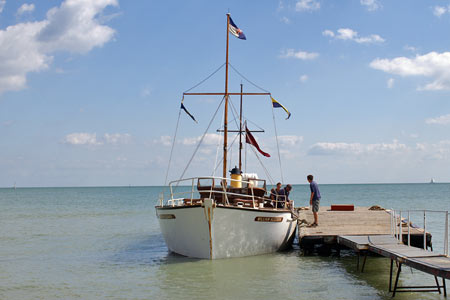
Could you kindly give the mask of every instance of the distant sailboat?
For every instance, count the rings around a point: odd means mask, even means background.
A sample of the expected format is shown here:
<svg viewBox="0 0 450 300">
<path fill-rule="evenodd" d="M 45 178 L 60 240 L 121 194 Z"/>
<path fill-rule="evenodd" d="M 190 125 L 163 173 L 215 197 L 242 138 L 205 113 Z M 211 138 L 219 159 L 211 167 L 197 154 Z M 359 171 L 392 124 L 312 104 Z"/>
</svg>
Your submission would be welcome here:
<svg viewBox="0 0 450 300">
<path fill-rule="evenodd" d="M 434 178 L 431 178 L 430 183 L 430 184 L 434 184 L 435 182 Z"/>
<path fill-rule="evenodd" d="M 16 181 L 14 184 L 14 190 L 16 190 Z"/>
</svg>

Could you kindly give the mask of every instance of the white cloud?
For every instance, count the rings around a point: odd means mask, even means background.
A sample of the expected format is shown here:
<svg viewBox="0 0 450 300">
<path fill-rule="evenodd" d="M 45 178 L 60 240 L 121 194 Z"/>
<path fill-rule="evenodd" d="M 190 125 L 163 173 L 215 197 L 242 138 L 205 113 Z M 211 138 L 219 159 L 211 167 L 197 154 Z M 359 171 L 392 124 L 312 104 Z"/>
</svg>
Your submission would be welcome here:
<svg viewBox="0 0 450 300">
<path fill-rule="evenodd" d="M 105 142 L 109 144 L 126 144 L 130 141 L 131 137 L 131 135 L 127 133 L 123 134 L 119 133 L 111 134 L 105 133 L 104 138 Z"/>
<path fill-rule="evenodd" d="M 375 11 L 381 8 L 382 7 L 380 3 L 376 0 L 360 0 L 361 5 L 366 6 L 366 9 L 369 11 Z"/>
<path fill-rule="evenodd" d="M 426 119 L 426 124 L 434 124 L 445 125 L 450 124 L 450 114 L 445 114 L 447 115 L 438 116 L 440 117 Z"/>
<path fill-rule="evenodd" d="M 114 34 L 113 29 L 100 23 L 97 16 L 108 6 L 118 6 L 117 0 L 66 0 L 58 7 L 51 8 L 47 13 L 45 19 L 41 21 L 18 23 L 0 31 L 0 62 L 0 92 L 20 90 L 26 87 L 26 77 L 28 73 L 43 71 L 48 69 L 53 60 L 52 54 L 59 51 L 84 54 L 96 47 L 100 47 L 113 38 Z"/>
<path fill-rule="evenodd" d="M 154 139 L 154 143 L 163 145 L 164 146 L 171 146 L 172 144 L 172 137 L 170 136 L 160 136 L 160 138 L 155 140 Z"/>
<path fill-rule="evenodd" d="M 358 32 L 352 29 L 348 28 L 339 28 L 336 33 L 332 31 L 327 29 L 322 32 L 322 35 L 332 38 L 343 40 L 348 40 L 353 41 L 357 43 L 364 44 L 368 44 L 383 43 L 385 40 L 380 36 L 376 34 L 372 34 L 368 36 L 364 36 L 364 37 L 359 36 Z"/>
<path fill-rule="evenodd" d="M 370 66 L 375 69 L 383 71 L 387 73 L 400 75 L 405 77 L 408 76 L 423 76 L 432 78 L 432 81 L 422 87 L 418 87 L 418 90 L 446 90 L 450 89 L 450 52 L 436 53 L 438 52 L 431 52 L 424 55 L 417 55 L 413 58 L 401 57 L 390 59 L 383 59 L 377 58 L 370 63 Z"/>
<path fill-rule="evenodd" d="M 112 145 L 121 144 L 125 144 L 129 142 L 131 138 L 131 135 L 127 133 L 124 134 L 118 133 L 111 134 L 105 133 L 102 138 L 97 138 L 97 133 L 72 133 L 65 136 L 63 140 L 63 143 L 74 145 L 93 145 L 114 144 Z"/>
<path fill-rule="evenodd" d="M 426 149 L 426 145 L 422 143 L 416 143 L 416 150 L 420 151 L 424 151 Z"/>
<path fill-rule="evenodd" d="M 312 11 L 320 9 L 320 4 L 318 1 L 314 0 L 298 0 L 295 7 L 296 11 Z"/>
<path fill-rule="evenodd" d="M 379 143 L 371 144 L 351 143 L 337 142 L 339 143 L 325 142 L 320 142 L 312 145 L 307 153 L 310 155 L 333 155 L 337 154 L 352 155 L 361 155 L 365 154 L 368 155 L 372 154 L 393 153 L 399 153 L 404 151 L 409 148 L 404 144 L 400 143 L 396 140 L 391 143 Z"/>
<path fill-rule="evenodd" d="M 433 9 L 433 14 L 438 17 L 440 17 L 444 14 L 450 11 L 450 5 L 449 7 L 435 6 Z"/>
<path fill-rule="evenodd" d="M 284 16 L 280 19 L 283 23 L 288 24 L 290 23 L 290 19 L 285 16 Z"/>
<path fill-rule="evenodd" d="M 0 0 L 0 12 L 1 14 L 3 10 L 6 3 L 6 0 Z"/>
<path fill-rule="evenodd" d="M 335 35 L 333 31 L 329 30 L 325 30 L 321 33 L 325 36 L 334 37 Z"/>
<path fill-rule="evenodd" d="M 395 80 L 394 78 L 389 78 L 387 82 L 387 86 L 389 89 L 393 88 Z"/>
<path fill-rule="evenodd" d="M 222 135 L 213 133 L 207 133 L 204 138 L 202 144 L 205 145 L 216 145 L 221 142 L 222 142 Z M 197 136 L 199 137 L 191 137 L 185 138 L 181 140 L 181 144 L 189 146 L 194 145 L 195 145 L 201 140 L 201 136 Z"/>
<path fill-rule="evenodd" d="M 285 136 L 280 136 L 278 137 L 279 143 L 283 146 L 290 146 L 290 147 L 298 145 L 303 142 L 303 136 L 289 135 L 283 135 Z"/>
<path fill-rule="evenodd" d="M 420 153 L 422 154 L 422 158 L 425 160 L 441 160 L 441 161 L 450 159 L 450 140 L 442 140 L 440 141 L 432 144 L 424 143 L 417 143 L 416 146 L 416 150 L 421 152 Z"/>
<path fill-rule="evenodd" d="M 417 52 L 418 48 L 417 50 L 417 47 L 406 45 L 405 44 L 404 49 L 412 52 Z"/>
<path fill-rule="evenodd" d="M 299 80 L 303 83 L 307 81 L 309 77 L 307 77 L 309 76 L 305 74 L 301 76 Z"/>
<path fill-rule="evenodd" d="M 23 5 L 19 7 L 17 11 L 17 15 L 19 15 L 19 16 L 25 13 L 30 13 L 34 11 L 35 7 L 35 5 L 34 4 L 30 4 L 24 3 Z"/>
<path fill-rule="evenodd" d="M 318 53 L 312 52 L 308 52 L 300 50 L 296 52 L 294 49 L 289 49 L 282 51 L 282 52 L 280 56 L 282 58 L 295 58 L 303 60 L 311 60 L 316 59 L 319 55 Z"/>
<path fill-rule="evenodd" d="M 65 143 L 73 145 L 100 145 L 103 144 L 99 141 L 97 139 L 96 133 L 73 133 L 65 136 L 64 141 Z"/>
</svg>

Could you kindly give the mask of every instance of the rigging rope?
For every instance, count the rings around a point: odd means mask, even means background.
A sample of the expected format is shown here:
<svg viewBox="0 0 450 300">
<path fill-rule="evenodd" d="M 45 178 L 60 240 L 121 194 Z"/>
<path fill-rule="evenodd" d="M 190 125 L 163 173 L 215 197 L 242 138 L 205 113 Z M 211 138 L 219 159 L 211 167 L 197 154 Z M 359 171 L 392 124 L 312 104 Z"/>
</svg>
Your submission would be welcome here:
<svg viewBox="0 0 450 300">
<path fill-rule="evenodd" d="M 233 145 L 234 143 L 237 139 L 238 135 L 236 135 L 232 142 L 228 147 L 227 145 L 227 151 L 230 150 L 230 149 Z M 216 160 L 216 165 L 214 169 L 214 174 L 215 172 L 220 165 L 222 164 L 222 159 L 220 162 L 219 160 L 218 164 Z M 222 157 L 223 159 L 223 156 Z"/>
<path fill-rule="evenodd" d="M 174 147 L 176 140 L 179 124 L 181 113 L 181 108 L 180 108 L 176 125 L 174 136 L 171 148 L 168 165 L 165 178 L 164 185 L 165 186 L 166 186 L 169 173 L 171 163 Z"/>
<path fill-rule="evenodd" d="M 255 123 L 248 119 L 246 119 L 244 120 L 249 122 L 257 127 L 259 127 L 257 128 L 263 131 L 264 131 L 264 129 Z"/>
<path fill-rule="evenodd" d="M 216 154 L 214 166 L 218 164 L 218 162 L 217 164 L 219 152 L 221 141 L 221 139 L 219 138 L 217 143 Z M 215 172 L 216 174 L 217 167 L 216 167 L 213 169 L 212 176 L 215 177 Z M 224 120 L 224 115 L 222 115 L 222 119 L 220 124 L 223 124 Z M 223 140 L 224 133 L 219 135 Z"/>
<path fill-rule="evenodd" d="M 213 76 L 215 74 L 226 64 L 224 63 L 211 74 L 197 84 L 185 91 L 184 93 L 186 93 L 197 87 Z"/>
<path fill-rule="evenodd" d="M 230 67 L 240 76 L 245 80 L 250 83 L 250 84 L 263 91 L 267 93 L 271 93 L 270 92 L 262 88 L 254 83 L 248 79 L 243 75 L 230 63 L 229 62 Z"/>
<path fill-rule="evenodd" d="M 272 107 L 272 111 L 274 126 L 276 139 L 278 156 L 279 165 L 280 169 L 280 173 L 282 182 L 284 182 L 283 169 L 282 171 L 281 157 L 279 145 L 278 135 L 277 130 L 274 112 L 273 105 Z M 249 83 L 260 90 L 265 92 L 270 93 L 270 92 L 262 88 L 253 82 L 251 81 L 242 74 L 230 63 L 229 62 L 230 67 L 240 76 Z M 248 122 L 250 122 L 258 127 L 260 127 L 254 123 L 250 121 Z M 260 160 L 261 164 L 263 163 Z M 246 161 L 245 159 L 245 163 L 246 165 Z M 259 161 L 259 156 L 258 159 Z"/>
<path fill-rule="evenodd" d="M 181 180 L 185 174 L 197 152 L 201 145 L 205 137 L 219 110 L 225 98 L 226 97 L 223 97 L 216 110 L 206 129 L 201 138 L 199 142 L 187 165 L 183 171 L 181 175 L 179 180 Z M 177 185 L 178 187 L 179 182 L 178 180 L 176 187 Z"/>
<path fill-rule="evenodd" d="M 263 169 L 265 173 L 271 184 L 272 185 L 274 185 L 274 181 L 273 179 L 270 175 L 268 171 L 265 167 L 261 160 L 256 152 L 256 150 L 254 148 L 250 147 L 257 158 Z"/>
<path fill-rule="evenodd" d="M 277 131 L 275 116 L 274 111 L 273 104 L 272 106 L 272 112 L 274 127 L 276 140 L 278 156 L 280 171 L 281 177 L 281 181 L 284 183 L 283 171 L 281 162 L 281 158 L 279 144 L 278 136 Z"/>
</svg>

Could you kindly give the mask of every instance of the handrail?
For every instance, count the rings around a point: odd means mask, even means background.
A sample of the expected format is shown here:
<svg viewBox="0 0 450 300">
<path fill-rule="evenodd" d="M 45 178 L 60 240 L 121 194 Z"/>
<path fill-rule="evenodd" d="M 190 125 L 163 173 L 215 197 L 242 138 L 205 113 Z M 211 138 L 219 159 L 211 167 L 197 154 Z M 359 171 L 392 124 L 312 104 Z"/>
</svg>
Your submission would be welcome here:
<svg viewBox="0 0 450 300">
<path fill-rule="evenodd" d="M 192 177 L 180 179 L 172 181 L 169 182 L 169 185 L 171 185 L 175 183 L 183 182 L 184 181 L 188 181 L 194 179 L 212 179 L 227 180 L 240 182 L 247 183 L 252 183 L 249 181 L 257 181 L 266 182 L 266 180 L 265 179 L 255 178 L 251 178 L 248 180 L 247 181 L 229 178 L 222 177 L 216 176 L 205 176 L 203 177 Z"/>
<path fill-rule="evenodd" d="M 179 206 L 184 199 L 182 198 L 174 198 L 186 194 L 190 193 L 190 203 L 192 206 L 195 190 L 195 182 L 197 182 L 197 188 L 202 187 L 201 180 L 211 180 L 211 185 L 202 185 L 205 187 L 210 187 L 210 189 L 205 189 L 201 192 L 209 192 L 209 197 L 212 198 L 213 194 L 219 194 L 223 195 L 223 200 L 226 205 L 230 205 L 228 196 L 243 196 L 246 198 L 251 198 L 253 207 L 257 207 L 256 201 L 262 200 L 263 201 L 267 200 L 264 196 L 256 196 L 254 190 L 255 186 L 255 182 L 263 182 L 263 188 L 267 193 L 266 186 L 266 179 L 250 178 L 247 180 L 243 180 L 213 176 L 207 176 L 205 177 L 192 177 L 176 180 L 169 182 L 170 197 L 167 201 L 168 205 L 174 206 L 178 203 Z M 239 182 L 247 184 L 247 194 L 235 193 L 231 191 L 227 191 L 227 186 L 221 183 L 221 189 L 216 189 L 220 186 L 215 187 L 215 182 L 223 182 L 228 180 L 231 182 Z M 187 191 L 182 191 L 178 192 L 175 190 L 181 182 L 189 182 L 190 180 L 191 189 Z M 286 208 L 287 199 L 283 196 L 284 200 L 280 200 L 277 194 L 275 209 L 277 209 L 278 202 L 284 202 Z M 160 202 L 162 207 L 164 204 L 164 198 Z"/>
<path fill-rule="evenodd" d="M 441 213 L 445 214 L 445 218 L 444 239 L 444 255 L 449 256 L 449 212 L 442 210 L 431 210 L 425 209 L 421 210 L 416 209 L 412 210 L 397 210 L 391 209 L 390 213 L 391 219 L 391 235 L 400 241 L 402 241 L 403 233 L 403 229 L 402 225 L 404 221 L 403 222 L 402 214 L 407 212 L 407 222 L 408 226 L 407 241 L 409 247 L 411 243 L 411 213 L 423 213 L 423 249 L 427 250 L 427 213 Z"/>
</svg>

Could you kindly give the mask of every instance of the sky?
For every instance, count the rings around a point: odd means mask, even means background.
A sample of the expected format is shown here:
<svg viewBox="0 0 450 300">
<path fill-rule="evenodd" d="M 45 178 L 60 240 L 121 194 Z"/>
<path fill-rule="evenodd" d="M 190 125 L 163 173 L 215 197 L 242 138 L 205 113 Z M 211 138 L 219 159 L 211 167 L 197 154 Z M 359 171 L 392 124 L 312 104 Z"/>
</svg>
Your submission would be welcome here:
<svg viewBox="0 0 450 300">
<path fill-rule="evenodd" d="M 82 0 L 44 1 L 0 0 L 0 187 L 93 186 L 164 185 L 178 117 L 179 124 L 168 176 L 169 180 L 179 179 L 211 121 L 209 129 L 184 176 L 221 176 L 221 126 L 223 115 L 220 96 L 186 96 L 183 103 L 199 123 L 194 122 L 179 108 L 183 92 L 194 86 L 225 63 L 226 12 L 248 38 L 241 41 L 230 34 L 230 91 L 238 92 L 242 83 L 246 92 L 268 91 L 292 113 L 291 119 L 279 108 L 273 110 L 268 96 L 248 96 L 244 98 L 243 112 L 250 129 L 264 128 L 265 133 L 254 133 L 262 150 L 271 154 L 270 158 L 255 155 L 248 145 L 243 170 L 266 178 L 287 183 L 306 183 L 306 175 L 313 174 L 319 183 L 406 183 L 429 182 L 432 177 L 438 182 L 450 182 L 450 1 L 386 0 L 340 0 L 212 1 Z M 223 92 L 225 71 L 224 67 L 191 92 Z M 238 147 L 235 142 L 230 151 L 229 170 L 237 164 Z M 230 129 L 235 129 L 234 111 L 230 105 Z M 280 149 L 282 177 L 278 157 L 274 120 Z M 238 107 L 240 99 L 233 95 L 230 99 L 233 107 Z"/>
</svg>

